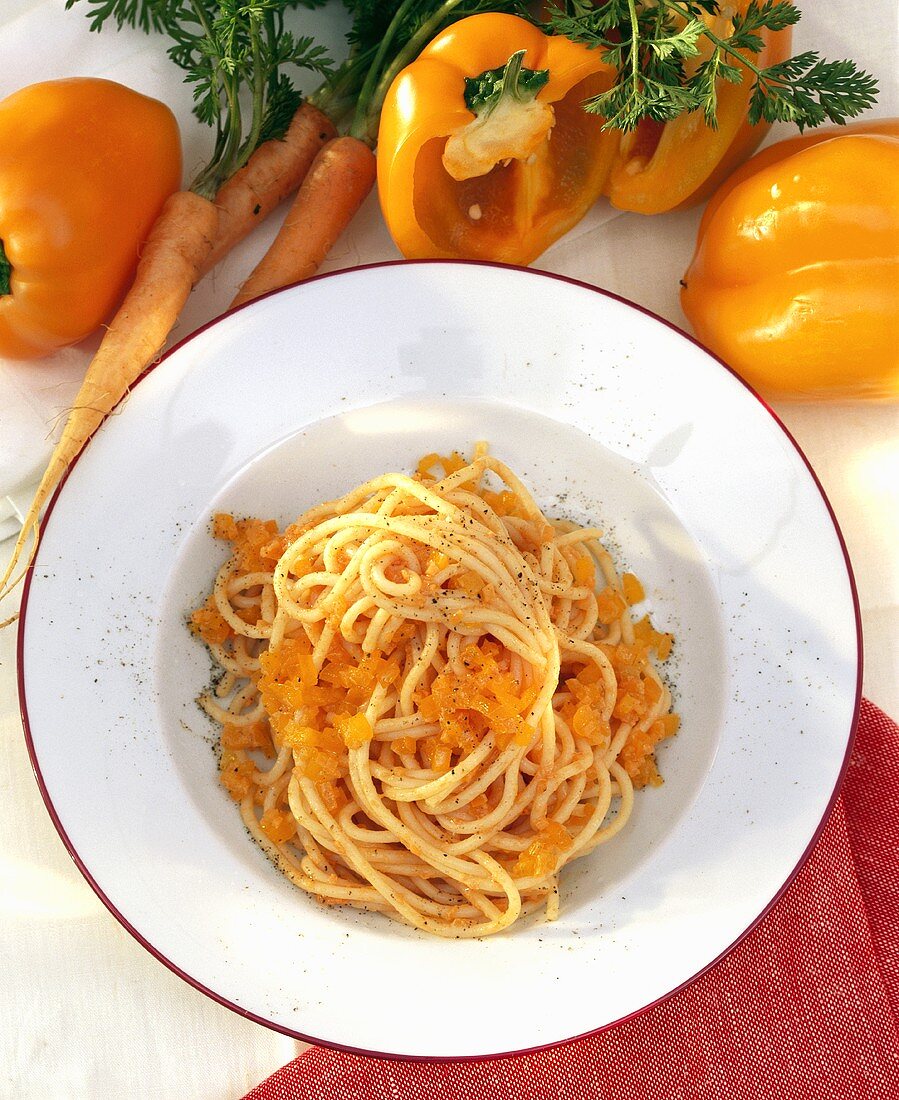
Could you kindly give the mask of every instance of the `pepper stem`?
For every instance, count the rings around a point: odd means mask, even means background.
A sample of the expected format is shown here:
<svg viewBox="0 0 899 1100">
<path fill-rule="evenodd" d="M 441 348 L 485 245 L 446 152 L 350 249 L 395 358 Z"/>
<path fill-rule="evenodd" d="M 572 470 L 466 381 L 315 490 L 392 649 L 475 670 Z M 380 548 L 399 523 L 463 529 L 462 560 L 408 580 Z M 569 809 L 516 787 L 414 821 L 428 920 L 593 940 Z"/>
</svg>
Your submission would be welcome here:
<svg viewBox="0 0 899 1100">
<path fill-rule="evenodd" d="M 466 108 L 479 117 L 486 118 L 502 103 L 515 102 L 525 104 L 532 102 L 549 80 L 549 69 L 531 70 L 523 67 L 523 61 L 526 51 L 522 49 L 512 54 L 504 65 L 484 72 L 473 78 L 466 77 L 464 83 L 464 96 Z"/>
<path fill-rule="evenodd" d="M 522 64 L 526 51 L 522 49 L 514 53 L 509 59 L 506 65 L 499 96 L 501 98 L 506 95 L 510 95 L 517 99 L 523 98 L 519 93 L 518 83 L 522 68 Z"/>
<path fill-rule="evenodd" d="M 11 293 L 11 284 L 12 266 L 9 261 L 6 254 L 4 245 L 2 240 L 0 240 L 0 297 L 10 295 Z"/>
</svg>

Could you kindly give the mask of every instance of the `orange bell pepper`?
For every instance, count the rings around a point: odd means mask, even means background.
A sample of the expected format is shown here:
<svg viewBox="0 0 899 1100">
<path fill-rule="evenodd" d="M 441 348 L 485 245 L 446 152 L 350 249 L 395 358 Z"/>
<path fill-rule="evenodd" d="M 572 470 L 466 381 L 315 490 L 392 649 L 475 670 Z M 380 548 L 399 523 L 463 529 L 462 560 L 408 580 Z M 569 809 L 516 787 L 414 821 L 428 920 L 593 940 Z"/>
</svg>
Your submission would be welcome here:
<svg viewBox="0 0 899 1100">
<path fill-rule="evenodd" d="M 706 199 L 758 147 L 770 128 L 768 123 L 750 124 L 747 118 L 754 77 L 749 70 L 744 70 L 742 83 L 735 84 L 719 79 L 717 87 L 717 127 L 712 129 L 705 121 L 702 111 L 690 112 L 665 123 L 645 119 L 634 131 L 621 135 L 618 150 L 604 190 L 612 205 L 621 210 L 647 214 L 656 214 L 694 205 Z M 792 28 L 775 32 L 765 29 L 760 33 L 764 48 L 751 59 L 760 69 L 781 62 L 790 55 Z M 704 19 L 716 33 L 726 38 L 731 32 L 732 25 L 727 17 L 705 15 Z M 740 14 L 746 10 L 750 0 L 739 0 L 731 7 Z M 705 58 L 701 55 L 694 60 L 697 65 Z"/>
<path fill-rule="evenodd" d="M 44 82 L 27 87 L 0 102 L 0 354 L 15 358 L 34 358 L 83 339 L 111 315 L 129 284 L 139 257 L 139 248 L 168 196 L 181 184 L 181 148 L 178 127 L 172 112 L 160 102 L 111 81 L 87 77 Z"/>
<path fill-rule="evenodd" d="M 695 255 L 682 283 L 682 306 L 699 339 L 764 394 L 795 399 L 885 399 L 899 397 L 899 119 L 887 119 L 816 131 L 769 147 L 748 162 L 712 197 L 701 222 Z"/>
<path fill-rule="evenodd" d="M 602 132 L 602 120 L 583 111 L 582 101 L 610 87 L 612 73 L 598 53 L 559 36 L 550 37 L 522 18 L 494 13 L 464 18 L 444 31 L 393 81 L 383 105 L 378 140 L 378 190 L 383 215 L 395 242 L 406 257 L 479 258 L 518 264 L 528 264 L 578 222 L 601 193 L 617 138 Z"/>
</svg>

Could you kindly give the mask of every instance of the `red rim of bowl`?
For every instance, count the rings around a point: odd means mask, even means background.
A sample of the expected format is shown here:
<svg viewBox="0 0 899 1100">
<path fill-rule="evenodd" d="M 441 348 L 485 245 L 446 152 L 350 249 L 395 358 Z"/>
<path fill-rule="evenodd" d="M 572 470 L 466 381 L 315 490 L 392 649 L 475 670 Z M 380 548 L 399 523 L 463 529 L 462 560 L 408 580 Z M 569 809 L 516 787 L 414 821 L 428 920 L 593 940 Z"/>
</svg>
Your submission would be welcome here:
<svg viewBox="0 0 899 1100">
<path fill-rule="evenodd" d="M 852 750 L 860 714 L 863 665 L 863 652 L 860 607 L 854 575 L 843 535 L 827 495 L 802 448 L 770 405 L 732 368 L 675 324 L 625 297 L 586 282 L 551 272 L 485 261 L 424 259 L 382 261 L 321 274 L 303 282 L 314 282 L 377 268 L 420 265 L 489 267 L 516 271 L 526 276 L 548 278 L 585 289 L 625 305 L 657 321 L 700 349 L 709 359 L 728 371 L 771 416 L 801 458 L 829 514 L 844 560 L 852 598 L 856 630 L 856 690 L 846 750 L 834 788 L 821 819 L 800 858 L 772 899 L 729 946 L 685 981 L 639 1009 L 607 1023 L 562 1040 L 506 1052 L 453 1056 L 404 1055 L 370 1050 L 319 1038 L 267 1020 L 233 1003 L 200 982 L 167 958 L 126 919 L 109 897 L 101 889 L 68 836 L 42 776 L 28 718 L 24 666 L 24 638 L 27 609 L 36 558 L 28 570 L 24 581 L 17 636 L 17 679 L 20 710 L 28 753 L 44 804 L 62 841 L 83 877 L 109 912 L 138 943 L 163 965 L 201 993 L 244 1018 L 292 1038 L 319 1046 L 363 1056 L 391 1060 L 441 1063 L 462 1061 L 477 1062 L 532 1054 L 572 1043 L 625 1023 L 670 998 L 717 965 L 766 917 L 790 886 L 816 844 L 838 796 Z M 168 349 L 160 359 L 145 369 L 135 386 L 182 347 L 224 319 L 264 299 L 304 284 L 294 283 L 230 310 L 211 320 Z M 72 470 L 89 444 L 90 440 L 74 460 L 54 492 L 40 526 L 41 537 Z"/>
</svg>

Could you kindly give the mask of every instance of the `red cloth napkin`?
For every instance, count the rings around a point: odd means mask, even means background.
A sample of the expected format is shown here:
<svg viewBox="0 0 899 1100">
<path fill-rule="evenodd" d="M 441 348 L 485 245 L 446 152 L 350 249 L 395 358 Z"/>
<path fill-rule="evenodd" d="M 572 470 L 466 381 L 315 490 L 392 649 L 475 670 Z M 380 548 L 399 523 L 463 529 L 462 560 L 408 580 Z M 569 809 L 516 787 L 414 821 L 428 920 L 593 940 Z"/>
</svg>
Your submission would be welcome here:
<svg viewBox="0 0 899 1100">
<path fill-rule="evenodd" d="M 594 1035 L 530 1055 L 475 1062 L 433 1063 L 374 1059 L 318 1048 L 309 1050 L 255 1088 L 245 1100 L 612 1100 L 812 1100 L 897 1100 L 899 1096 L 899 726 L 864 699 L 854 749 L 841 794 L 812 853 L 790 887 L 764 920 L 718 965 L 678 993 L 635 1018 Z"/>
</svg>

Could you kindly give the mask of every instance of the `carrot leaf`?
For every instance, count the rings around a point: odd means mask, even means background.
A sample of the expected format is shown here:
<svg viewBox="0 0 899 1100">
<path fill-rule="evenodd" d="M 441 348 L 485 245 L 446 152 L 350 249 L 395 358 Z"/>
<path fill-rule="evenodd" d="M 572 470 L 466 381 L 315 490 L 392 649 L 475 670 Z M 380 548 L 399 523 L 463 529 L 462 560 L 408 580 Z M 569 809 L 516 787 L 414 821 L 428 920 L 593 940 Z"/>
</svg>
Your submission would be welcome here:
<svg viewBox="0 0 899 1100">
<path fill-rule="evenodd" d="M 284 16 L 289 9 L 319 7 L 325 0 L 85 0 L 66 0 L 66 9 L 83 2 L 92 32 L 102 30 L 106 24 L 164 34 L 170 39 L 169 59 L 185 72 L 184 80 L 192 86 L 195 116 L 216 130 L 212 157 L 191 183 L 191 190 L 210 199 L 226 179 L 243 166 L 261 142 L 283 135 L 302 97 L 288 73 L 303 69 L 327 78 L 334 68 L 324 48 L 310 38 L 285 29 Z"/>
<path fill-rule="evenodd" d="M 877 81 L 850 61 L 826 62 L 810 51 L 765 68 L 756 63 L 764 46 L 763 31 L 778 32 L 799 22 L 801 12 L 790 0 L 752 0 L 740 11 L 716 0 L 551 0 L 543 28 L 600 51 L 617 73 L 610 89 L 584 103 L 586 110 L 604 117 L 604 129 L 633 130 L 645 119 L 663 122 L 700 109 L 708 126 L 716 127 L 719 80 L 735 83 L 752 80 L 749 120 L 753 124 L 762 120 L 794 122 L 800 130 L 829 120 L 839 124 L 871 107 L 877 98 Z M 702 54 L 706 58 L 697 66 L 684 63 Z"/>
</svg>

